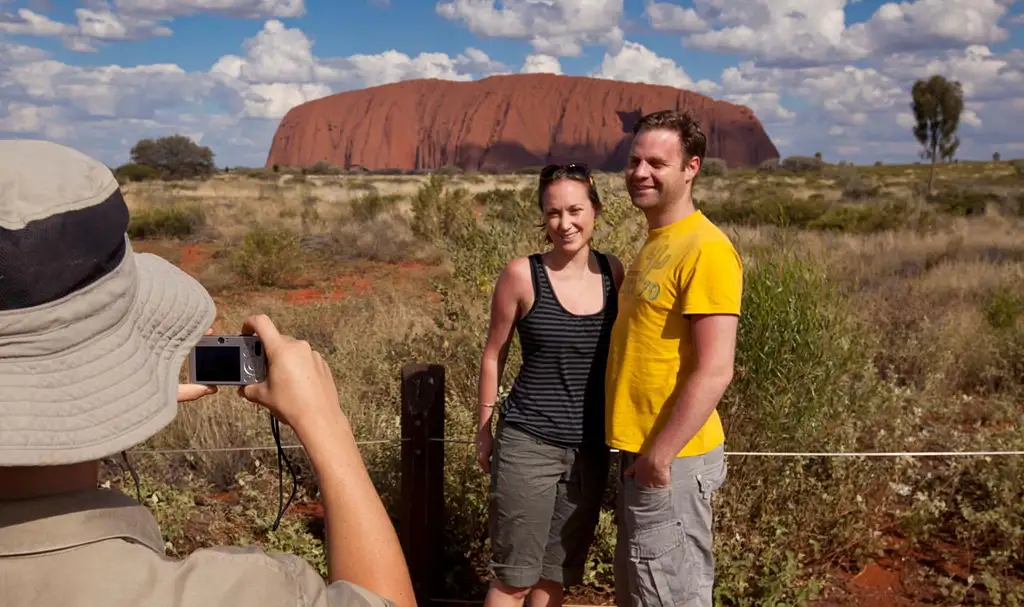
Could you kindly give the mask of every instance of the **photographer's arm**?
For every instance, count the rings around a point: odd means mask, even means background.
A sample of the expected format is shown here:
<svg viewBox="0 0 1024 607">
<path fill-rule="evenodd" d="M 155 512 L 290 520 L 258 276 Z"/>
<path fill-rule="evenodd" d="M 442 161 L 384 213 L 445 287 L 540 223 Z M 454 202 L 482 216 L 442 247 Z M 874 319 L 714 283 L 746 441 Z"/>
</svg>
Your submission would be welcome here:
<svg viewBox="0 0 1024 607">
<path fill-rule="evenodd" d="M 313 350 L 308 343 L 280 334 L 268 317 L 260 315 L 246 319 L 242 333 L 256 333 L 262 339 L 268 360 L 267 382 L 243 387 L 240 392 L 249 400 L 264 406 L 283 422 L 291 426 L 310 457 L 323 497 L 329 582 L 344 580 L 393 601 L 398 607 L 415 607 L 416 603 L 408 570 L 398 537 L 365 467 L 348 420 L 340 408 L 337 391 L 330 368 L 319 353 Z"/>
<path fill-rule="evenodd" d="M 323 499 L 329 581 L 345 580 L 363 587 L 391 600 L 401 607 L 412 607 L 416 604 L 404 556 L 393 526 L 364 465 L 347 419 L 339 412 L 295 430 L 307 450 L 317 477 Z"/>
</svg>

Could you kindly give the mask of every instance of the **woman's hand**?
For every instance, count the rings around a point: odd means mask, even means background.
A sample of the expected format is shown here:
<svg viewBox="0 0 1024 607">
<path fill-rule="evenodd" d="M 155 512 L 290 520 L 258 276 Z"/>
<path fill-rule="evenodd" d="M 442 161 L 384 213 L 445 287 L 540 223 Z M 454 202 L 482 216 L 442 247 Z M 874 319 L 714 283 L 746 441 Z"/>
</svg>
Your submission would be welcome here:
<svg viewBox="0 0 1024 607">
<path fill-rule="evenodd" d="M 491 458 L 493 450 L 493 438 L 490 423 L 483 426 L 479 429 L 475 438 L 477 462 L 485 473 L 489 474 L 491 470 Z"/>
</svg>

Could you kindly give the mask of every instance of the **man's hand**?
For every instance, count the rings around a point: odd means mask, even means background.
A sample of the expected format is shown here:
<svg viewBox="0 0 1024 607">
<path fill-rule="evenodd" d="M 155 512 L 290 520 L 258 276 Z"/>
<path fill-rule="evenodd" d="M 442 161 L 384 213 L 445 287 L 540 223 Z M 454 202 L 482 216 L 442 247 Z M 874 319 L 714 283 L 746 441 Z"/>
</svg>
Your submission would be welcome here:
<svg viewBox="0 0 1024 607">
<path fill-rule="evenodd" d="M 646 488 L 659 488 L 671 486 L 671 470 L 672 458 L 663 464 L 648 454 L 639 454 L 631 465 L 623 472 L 627 476 L 633 476 L 637 485 Z"/>
</svg>

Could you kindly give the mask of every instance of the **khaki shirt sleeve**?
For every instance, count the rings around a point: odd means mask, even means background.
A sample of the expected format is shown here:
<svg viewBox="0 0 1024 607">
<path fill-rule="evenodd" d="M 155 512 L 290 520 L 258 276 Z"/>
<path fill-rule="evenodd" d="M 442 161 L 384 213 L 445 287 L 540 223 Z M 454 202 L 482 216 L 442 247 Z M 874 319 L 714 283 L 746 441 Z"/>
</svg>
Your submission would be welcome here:
<svg viewBox="0 0 1024 607">
<path fill-rule="evenodd" d="M 321 575 L 303 559 L 292 555 L 273 555 L 279 559 L 285 559 L 291 561 L 298 577 L 298 581 L 307 605 L 314 607 L 396 607 L 394 603 L 358 585 L 344 581 L 336 581 L 327 585 Z"/>
</svg>

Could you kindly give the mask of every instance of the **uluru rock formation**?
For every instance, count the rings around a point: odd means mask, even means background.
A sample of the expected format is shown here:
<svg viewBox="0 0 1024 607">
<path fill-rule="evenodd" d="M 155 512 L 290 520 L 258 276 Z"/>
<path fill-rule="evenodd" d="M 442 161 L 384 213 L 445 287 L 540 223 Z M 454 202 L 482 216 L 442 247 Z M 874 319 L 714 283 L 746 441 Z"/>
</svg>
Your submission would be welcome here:
<svg viewBox="0 0 1024 607">
<path fill-rule="evenodd" d="M 729 166 L 751 166 L 780 155 L 751 109 L 674 87 L 551 74 L 499 75 L 468 82 L 429 79 L 411 80 L 332 95 L 293 107 L 283 118 L 275 134 L 266 165 L 309 166 L 321 161 L 347 168 L 359 166 L 369 170 L 392 169 L 434 169 L 454 165 L 466 170 L 511 170 L 554 162 L 582 161 L 599 170 L 616 171 L 625 167 L 632 127 L 642 114 L 672 108 L 691 110 L 701 122 L 709 142 L 708 157 L 723 158 Z"/>
</svg>

